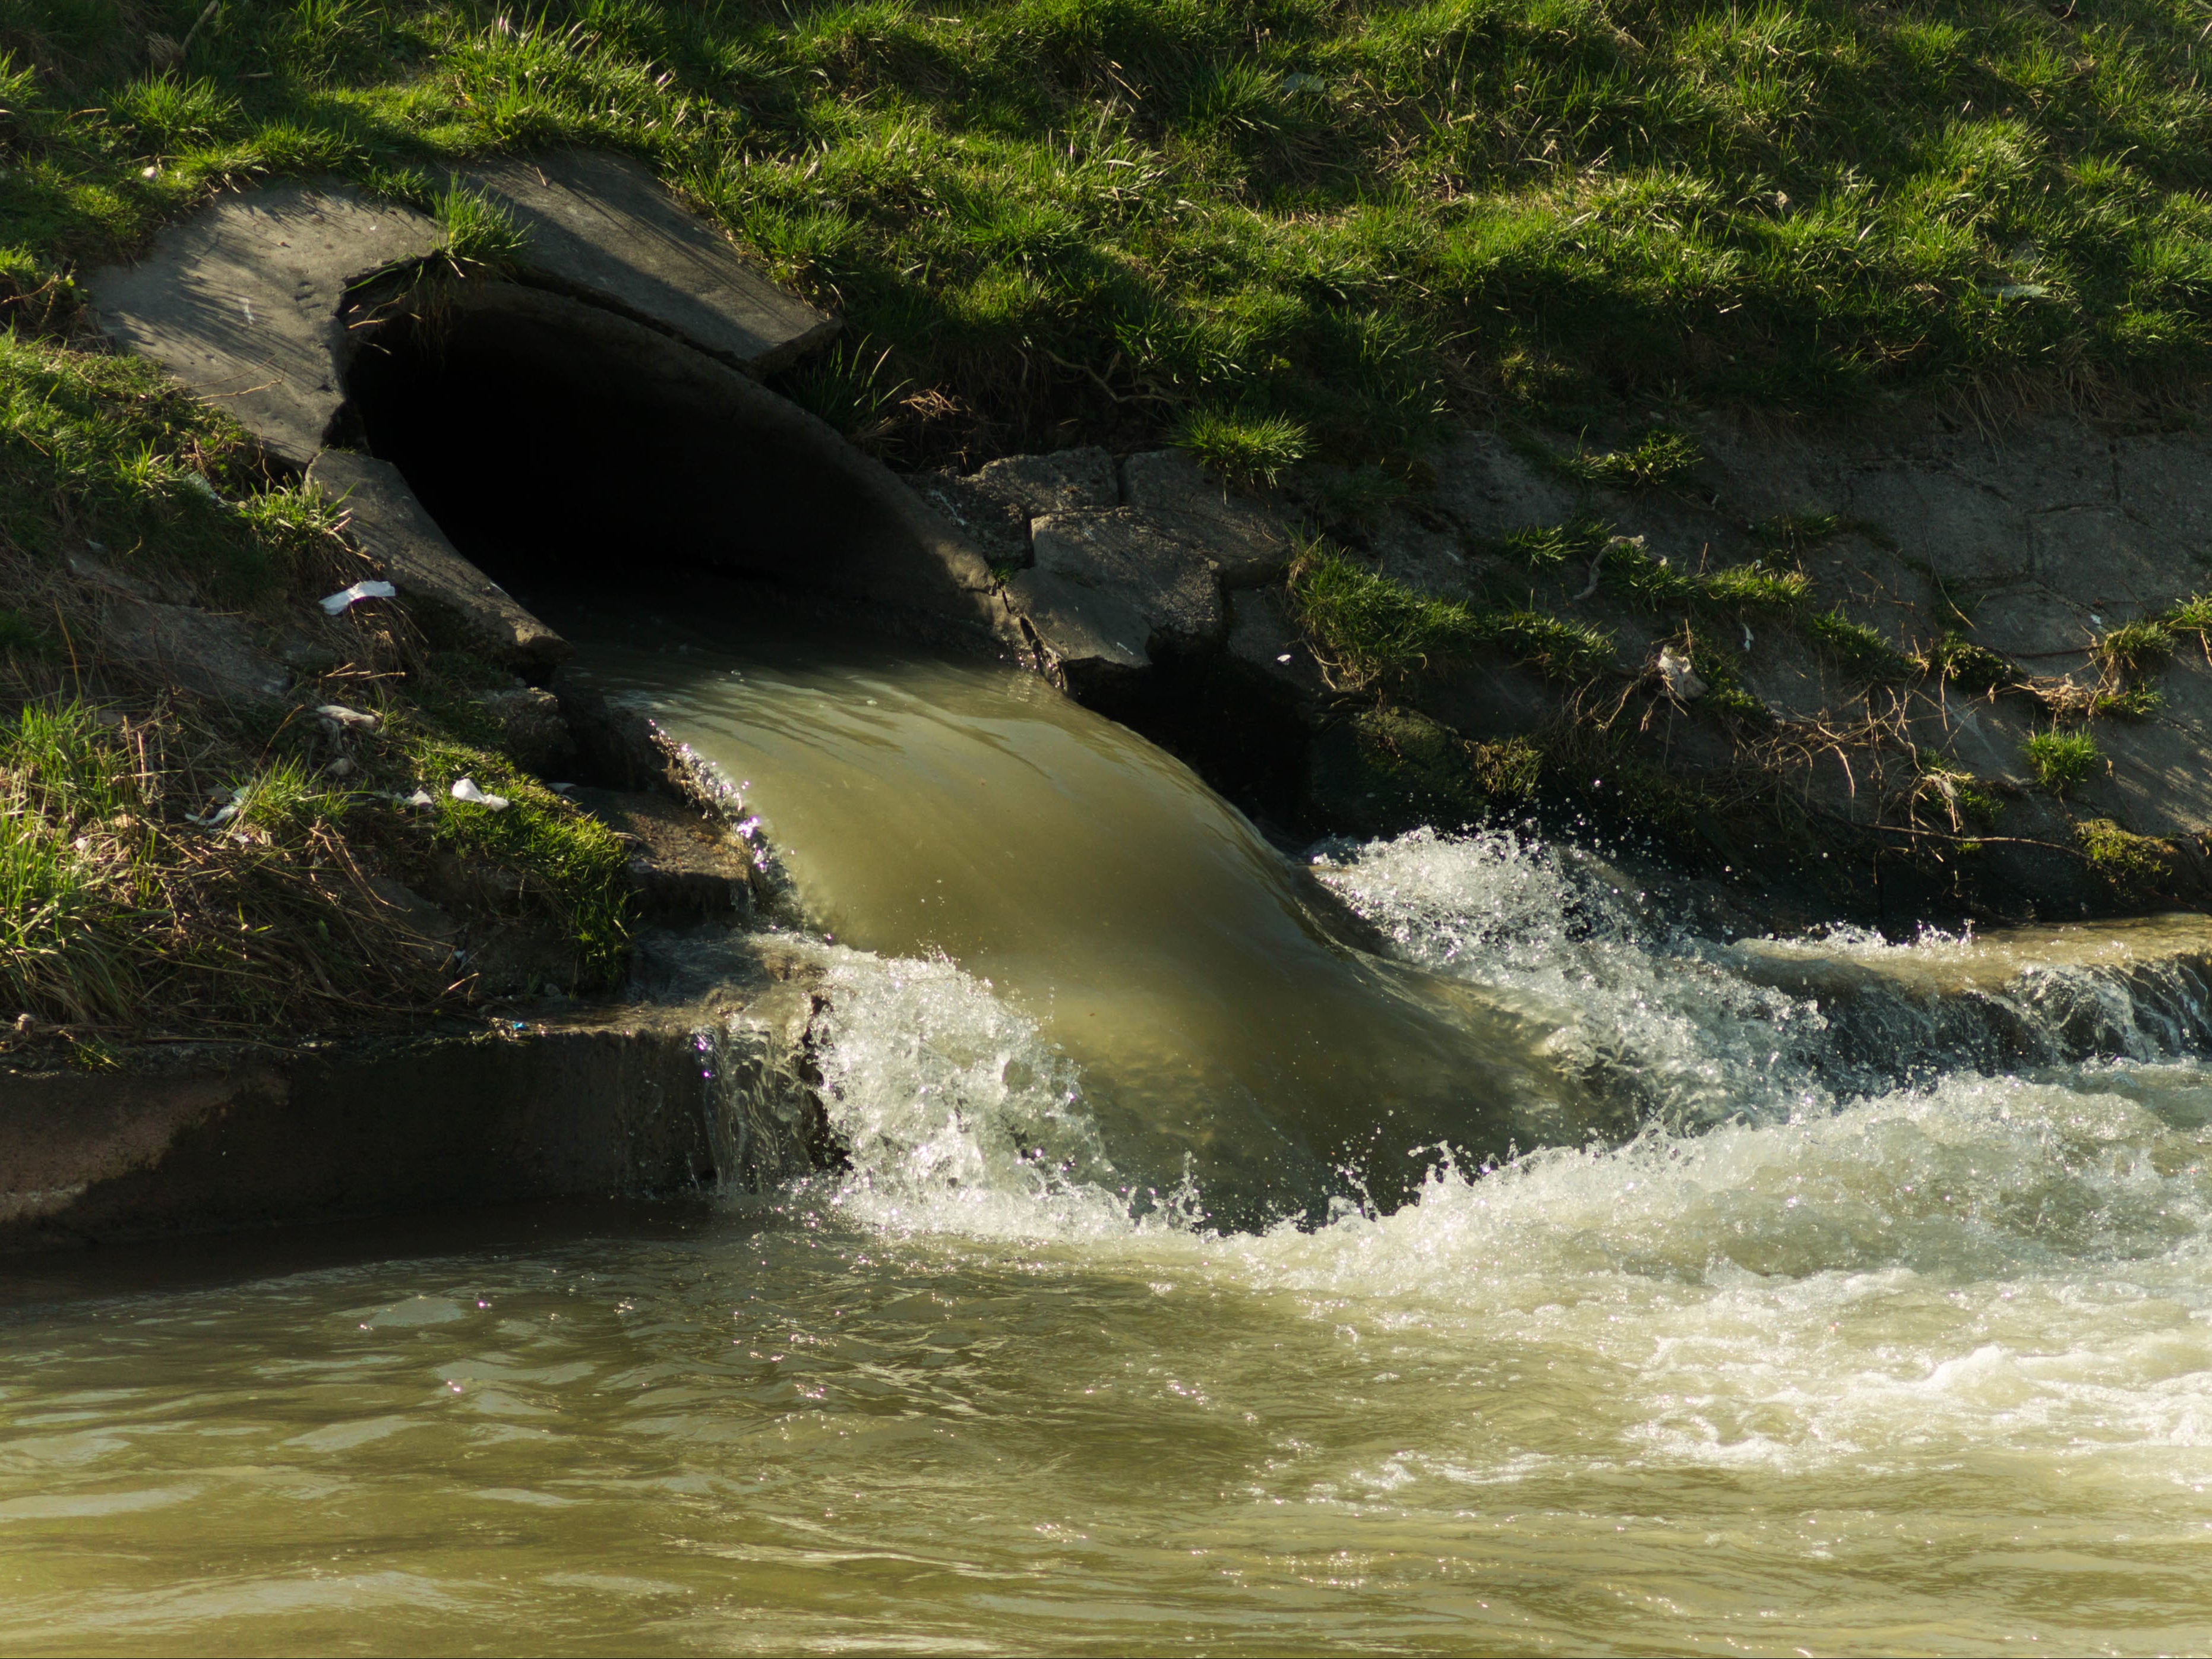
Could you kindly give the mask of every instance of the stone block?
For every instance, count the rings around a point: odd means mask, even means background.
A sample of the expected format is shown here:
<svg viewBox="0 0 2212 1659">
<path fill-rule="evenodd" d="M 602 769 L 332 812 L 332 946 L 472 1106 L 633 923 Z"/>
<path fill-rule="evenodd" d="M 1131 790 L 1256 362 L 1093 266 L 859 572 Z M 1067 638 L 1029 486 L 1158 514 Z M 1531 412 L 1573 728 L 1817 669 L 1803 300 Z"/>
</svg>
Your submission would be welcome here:
<svg viewBox="0 0 2212 1659">
<path fill-rule="evenodd" d="M 1008 586 L 1008 599 L 1034 629 L 1038 642 L 1064 670 L 1080 671 L 1087 665 L 1131 670 L 1146 665 L 1155 647 L 1188 649 L 1220 640 L 1225 631 L 1225 611 L 1213 567 L 1200 549 L 1164 532 L 1140 515 L 1118 509 L 1048 515 L 1032 526 L 1036 567 L 1018 574 Z"/>
<path fill-rule="evenodd" d="M 1012 505 L 1032 518 L 1088 510 L 1107 510 L 1117 505 L 1117 495 L 1111 456 L 1103 448 L 1092 447 L 1041 454 L 1012 456 L 987 464 L 968 480 L 976 489 Z"/>
<path fill-rule="evenodd" d="M 1224 586 L 1234 588 L 1261 586 L 1279 577 L 1289 557 L 1291 539 L 1289 508 L 1278 499 L 1259 500 L 1231 491 L 1209 477 L 1185 453 L 1168 450 L 1132 455 L 1122 464 L 1126 504 L 1199 545 L 1215 563 Z"/>
</svg>

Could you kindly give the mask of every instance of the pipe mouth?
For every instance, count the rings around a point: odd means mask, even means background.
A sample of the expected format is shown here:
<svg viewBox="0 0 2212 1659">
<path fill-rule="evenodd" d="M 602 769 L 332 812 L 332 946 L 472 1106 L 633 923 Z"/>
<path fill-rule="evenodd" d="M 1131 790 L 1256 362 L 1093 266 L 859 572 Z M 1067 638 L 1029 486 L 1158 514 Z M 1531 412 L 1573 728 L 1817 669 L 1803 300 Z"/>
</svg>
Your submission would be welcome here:
<svg viewBox="0 0 2212 1659">
<path fill-rule="evenodd" d="M 377 457 L 392 463 L 457 550 L 525 604 L 573 602 L 615 582 L 692 571 L 764 580 L 797 595 L 834 596 L 970 629 L 989 626 L 988 568 L 890 473 L 812 416 L 683 342 L 578 301 L 517 284 L 476 280 L 429 286 L 384 313 L 354 352 L 344 377 L 357 438 Z"/>
</svg>

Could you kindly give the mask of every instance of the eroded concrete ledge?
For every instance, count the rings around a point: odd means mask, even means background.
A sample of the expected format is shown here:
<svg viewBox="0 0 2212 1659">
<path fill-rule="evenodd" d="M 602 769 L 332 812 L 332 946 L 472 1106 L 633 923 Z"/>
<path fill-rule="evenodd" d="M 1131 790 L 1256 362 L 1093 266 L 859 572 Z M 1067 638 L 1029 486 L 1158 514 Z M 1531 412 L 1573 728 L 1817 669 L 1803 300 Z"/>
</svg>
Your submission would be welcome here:
<svg viewBox="0 0 2212 1659">
<path fill-rule="evenodd" d="M 138 1055 L 136 1069 L 120 1073 L 0 1071 L 0 1252 L 579 1195 L 651 1196 L 778 1176 L 814 1133 L 802 1056 L 811 995 L 805 963 L 766 961 L 749 947 L 716 958 L 728 982 L 689 1000 L 600 1012 L 587 1018 L 510 1022 L 501 1030 L 270 1050 L 214 1045 Z"/>
</svg>

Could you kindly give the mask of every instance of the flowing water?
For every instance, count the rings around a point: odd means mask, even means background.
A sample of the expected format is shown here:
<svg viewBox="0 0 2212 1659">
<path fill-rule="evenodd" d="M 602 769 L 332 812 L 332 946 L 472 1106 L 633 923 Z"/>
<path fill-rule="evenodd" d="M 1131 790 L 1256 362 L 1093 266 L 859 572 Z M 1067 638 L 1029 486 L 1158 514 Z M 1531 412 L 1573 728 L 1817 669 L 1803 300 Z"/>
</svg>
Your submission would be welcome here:
<svg viewBox="0 0 2212 1659">
<path fill-rule="evenodd" d="M 88 1261 L 19 1263 L 0 1330 L 0 1649 L 49 1651 L 2170 1651 L 2212 1646 L 2212 1079 L 2201 956 L 2212 934 L 2195 921 L 1895 945 L 1852 933 L 1791 945 L 1682 933 L 1602 860 L 1505 831 L 1331 848 L 1299 868 L 1164 755 L 1010 672 L 862 654 L 638 647 L 608 638 L 594 662 L 745 789 L 826 969 L 822 1081 L 851 1170 L 653 1210 L 576 1208 Z"/>
</svg>

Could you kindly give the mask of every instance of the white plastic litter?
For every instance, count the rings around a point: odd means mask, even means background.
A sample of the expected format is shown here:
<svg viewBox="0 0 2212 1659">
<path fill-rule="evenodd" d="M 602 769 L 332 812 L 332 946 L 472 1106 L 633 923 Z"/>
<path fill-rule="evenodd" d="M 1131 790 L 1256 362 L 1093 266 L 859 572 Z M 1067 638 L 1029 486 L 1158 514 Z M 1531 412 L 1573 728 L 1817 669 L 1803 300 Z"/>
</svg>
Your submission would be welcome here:
<svg viewBox="0 0 2212 1659">
<path fill-rule="evenodd" d="M 242 787 L 234 791 L 228 802 L 201 814 L 186 814 L 186 822 L 209 828 L 221 827 L 237 815 L 247 792 Z"/>
<path fill-rule="evenodd" d="M 374 732 L 380 724 L 380 717 L 341 705 L 331 704 L 318 707 L 314 712 L 331 730 L 352 729 Z"/>
<path fill-rule="evenodd" d="M 1662 647 L 1658 660 L 1658 670 L 1669 696 L 1683 702 L 1692 702 L 1707 695 L 1710 688 L 1694 671 L 1687 655 L 1672 645 Z"/>
<path fill-rule="evenodd" d="M 450 793 L 455 799 L 480 805 L 493 811 L 505 810 L 510 804 L 508 798 L 481 791 L 471 777 L 463 777 L 453 785 Z"/>
<path fill-rule="evenodd" d="M 426 808 L 434 805 L 434 799 L 427 791 L 419 788 L 410 795 L 403 797 L 396 794 L 392 797 L 395 805 L 404 808 Z"/>
<path fill-rule="evenodd" d="M 361 599 L 374 598 L 386 599 L 397 597 L 397 589 L 388 581 L 373 580 L 362 581 L 322 599 L 319 604 L 328 615 L 337 616 Z"/>
</svg>

